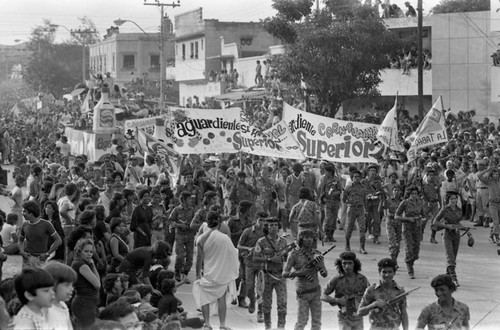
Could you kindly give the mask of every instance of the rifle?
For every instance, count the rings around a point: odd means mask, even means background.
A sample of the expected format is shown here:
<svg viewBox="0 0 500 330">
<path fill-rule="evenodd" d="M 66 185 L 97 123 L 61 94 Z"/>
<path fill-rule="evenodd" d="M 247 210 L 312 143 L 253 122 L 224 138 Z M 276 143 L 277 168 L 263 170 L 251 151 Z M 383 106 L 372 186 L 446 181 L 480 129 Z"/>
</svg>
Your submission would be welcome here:
<svg viewBox="0 0 500 330">
<path fill-rule="evenodd" d="M 394 321 L 398 319 L 399 315 L 393 310 L 394 306 L 403 300 L 411 293 L 421 288 L 417 286 L 417 288 L 407 291 L 393 298 L 386 301 L 386 306 L 382 308 L 377 307 L 370 311 L 372 323 L 388 323 Z"/>
<path fill-rule="evenodd" d="M 459 315 L 457 315 L 450 321 L 445 323 L 445 328 L 443 329 L 448 330 L 452 329 L 453 323 L 455 322 Z"/>
<path fill-rule="evenodd" d="M 299 269 L 298 272 L 301 272 L 311 267 L 311 266 L 316 264 L 316 262 L 315 258 L 313 258 L 306 264 Z M 321 254 L 323 257 L 337 246 L 334 245 Z M 313 279 L 314 278 L 310 277 L 308 279 L 311 283 Z"/>
</svg>

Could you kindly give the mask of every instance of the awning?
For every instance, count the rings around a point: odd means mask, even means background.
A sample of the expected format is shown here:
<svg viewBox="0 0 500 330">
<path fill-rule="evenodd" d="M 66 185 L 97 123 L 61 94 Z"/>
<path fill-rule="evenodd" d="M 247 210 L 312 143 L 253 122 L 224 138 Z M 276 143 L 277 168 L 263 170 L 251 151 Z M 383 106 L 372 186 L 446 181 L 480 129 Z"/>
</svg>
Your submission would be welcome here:
<svg viewBox="0 0 500 330">
<path fill-rule="evenodd" d="M 222 101 L 229 101 L 231 102 L 245 100 L 261 100 L 265 97 L 269 97 L 268 93 L 264 90 L 256 90 L 252 91 L 242 91 L 234 92 L 223 94 L 216 96 L 213 97 L 214 99 Z"/>
</svg>

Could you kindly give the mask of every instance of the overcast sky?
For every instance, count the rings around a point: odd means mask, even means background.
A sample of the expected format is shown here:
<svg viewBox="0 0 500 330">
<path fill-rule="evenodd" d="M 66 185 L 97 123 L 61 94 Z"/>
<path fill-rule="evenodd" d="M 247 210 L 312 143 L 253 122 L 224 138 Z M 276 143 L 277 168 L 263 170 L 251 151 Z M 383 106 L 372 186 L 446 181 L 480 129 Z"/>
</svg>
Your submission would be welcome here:
<svg viewBox="0 0 500 330">
<path fill-rule="evenodd" d="M 155 32 L 159 30 L 160 14 L 159 6 L 145 6 L 143 0 L 18 0 L 9 1 L 2 0 L 0 12 L 0 44 L 9 45 L 28 40 L 33 27 L 41 25 L 43 19 L 50 19 L 52 23 L 66 26 L 69 29 L 75 29 L 79 27 L 78 17 L 87 16 L 93 20 L 102 36 L 117 18 L 132 20 L 148 32 Z M 203 6 L 203 19 L 218 19 L 222 21 L 258 21 L 275 13 L 271 6 L 273 0 L 180 0 L 180 7 L 166 7 L 166 12 L 170 17 Z M 120 32 L 140 32 L 132 23 L 126 23 L 120 27 Z M 437 4 L 440 0 L 423 0 L 424 13 Z M 61 27 L 57 33 L 57 41 L 69 39 L 69 33 Z M 394 0 L 390 3 L 395 3 L 404 9 L 404 0 Z M 409 0 L 416 9 L 416 0 Z M 155 0 L 146 0 L 150 3 L 155 3 Z M 169 0 L 164 3 L 173 3 Z"/>
</svg>

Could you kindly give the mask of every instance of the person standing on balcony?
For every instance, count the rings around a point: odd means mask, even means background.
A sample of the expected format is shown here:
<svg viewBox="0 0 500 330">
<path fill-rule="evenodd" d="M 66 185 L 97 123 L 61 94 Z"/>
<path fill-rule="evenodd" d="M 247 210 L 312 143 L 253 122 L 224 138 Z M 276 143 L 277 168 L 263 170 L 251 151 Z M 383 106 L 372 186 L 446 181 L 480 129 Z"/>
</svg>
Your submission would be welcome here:
<svg viewBox="0 0 500 330">
<path fill-rule="evenodd" d="M 255 83 L 258 87 L 262 86 L 263 82 L 262 69 L 262 67 L 259 60 L 257 60 L 256 63 L 257 63 L 256 70 Z"/>
</svg>

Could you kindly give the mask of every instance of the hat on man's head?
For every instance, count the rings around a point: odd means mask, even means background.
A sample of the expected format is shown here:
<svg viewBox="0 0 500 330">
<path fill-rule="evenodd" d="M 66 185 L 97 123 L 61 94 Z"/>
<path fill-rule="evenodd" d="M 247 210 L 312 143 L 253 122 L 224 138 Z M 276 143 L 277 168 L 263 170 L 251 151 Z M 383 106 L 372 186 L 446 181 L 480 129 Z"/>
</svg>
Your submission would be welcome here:
<svg viewBox="0 0 500 330">
<path fill-rule="evenodd" d="M 373 169 L 378 170 L 378 165 L 373 163 L 371 164 L 367 167 L 367 170 Z"/>
<path fill-rule="evenodd" d="M 427 164 L 425 167 L 425 170 L 428 171 L 435 171 L 435 169 L 431 164 Z"/>
</svg>

